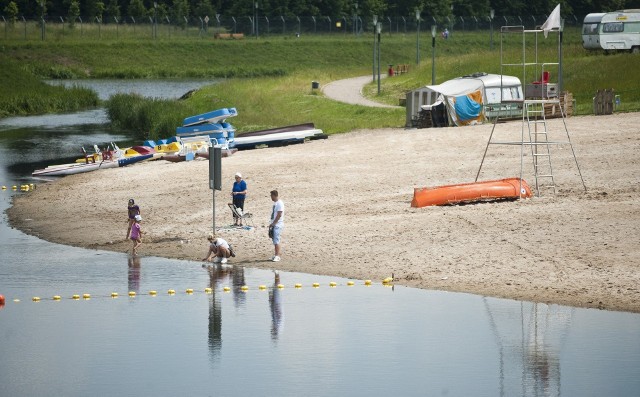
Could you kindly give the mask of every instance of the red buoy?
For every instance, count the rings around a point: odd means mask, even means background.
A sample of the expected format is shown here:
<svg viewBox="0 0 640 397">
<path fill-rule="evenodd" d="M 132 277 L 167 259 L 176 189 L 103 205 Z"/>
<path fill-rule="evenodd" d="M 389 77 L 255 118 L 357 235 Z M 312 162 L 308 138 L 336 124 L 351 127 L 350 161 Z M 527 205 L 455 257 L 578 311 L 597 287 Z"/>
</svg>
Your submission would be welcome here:
<svg viewBox="0 0 640 397">
<path fill-rule="evenodd" d="M 5 303 L 5 298 L 4 296 L 0 294 L 0 306 L 4 305 Z"/>
</svg>

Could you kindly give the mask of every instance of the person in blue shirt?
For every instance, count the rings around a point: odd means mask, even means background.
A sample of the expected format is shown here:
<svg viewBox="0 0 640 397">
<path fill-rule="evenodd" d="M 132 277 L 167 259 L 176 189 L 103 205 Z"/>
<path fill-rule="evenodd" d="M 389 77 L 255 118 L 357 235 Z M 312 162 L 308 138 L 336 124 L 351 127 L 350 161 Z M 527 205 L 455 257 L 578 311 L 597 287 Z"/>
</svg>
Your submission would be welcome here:
<svg viewBox="0 0 640 397">
<path fill-rule="evenodd" d="M 246 182 L 242 178 L 240 171 L 235 174 L 235 181 L 233 185 L 232 192 L 232 197 L 233 203 L 240 211 L 244 212 L 244 203 L 247 192 L 247 186 Z M 242 226 L 242 219 L 237 217 L 234 213 L 234 225 L 238 226 Z"/>
</svg>

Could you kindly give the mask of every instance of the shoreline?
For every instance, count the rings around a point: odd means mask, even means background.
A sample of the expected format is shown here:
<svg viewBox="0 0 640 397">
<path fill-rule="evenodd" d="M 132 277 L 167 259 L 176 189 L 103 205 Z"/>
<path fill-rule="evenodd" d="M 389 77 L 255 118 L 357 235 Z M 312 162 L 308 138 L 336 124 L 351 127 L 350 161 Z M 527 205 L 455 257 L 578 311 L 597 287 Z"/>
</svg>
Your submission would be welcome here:
<svg viewBox="0 0 640 397">
<path fill-rule="evenodd" d="M 298 145 L 242 151 L 222 160 L 222 192 L 215 191 L 216 227 L 228 226 L 233 222 L 228 207 L 233 176 L 239 170 L 248 184 L 246 211 L 252 213 L 255 230 L 221 229 L 218 234 L 232 243 L 238 255 L 229 264 L 357 279 L 379 281 L 394 274 L 398 285 L 580 307 L 640 312 L 640 248 L 636 242 L 640 229 L 640 159 L 640 112 L 607 116 L 581 116 L 566 119 L 587 190 L 585 194 L 569 147 L 560 148 L 552 154 L 557 190 L 555 197 L 548 192 L 529 200 L 420 208 L 410 208 L 414 187 L 436 186 L 474 181 L 493 124 L 468 127 L 409 130 L 394 128 L 356 131 Z M 207 251 L 206 237 L 212 225 L 212 192 L 208 186 L 208 161 L 175 163 L 158 161 L 64 177 L 53 183 L 39 184 L 37 190 L 16 197 L 7 211 L 11 226 L 49 241 L 86 248 L 124 252 L 132 247 L 126 239 L 126 202 L 132 196 L 141 207 L 143 238 L 140 254 L 199 261 Z M 479 180 L 520 176 L 520 147 L 491 145 Z M 277 189 L 286 206 L 282 262 L 269 262 L 273 249 L 266 228 L 271 209 L 269 190 Z M 495 134 L 520 138 L 521 121 L 497 124 Z M 565 136 L 561 119 L 549 119 L 548 126 L 556 141 Z M 525 179 L 532 186 L 530 156 L 525 156 Z"/>
</svg>

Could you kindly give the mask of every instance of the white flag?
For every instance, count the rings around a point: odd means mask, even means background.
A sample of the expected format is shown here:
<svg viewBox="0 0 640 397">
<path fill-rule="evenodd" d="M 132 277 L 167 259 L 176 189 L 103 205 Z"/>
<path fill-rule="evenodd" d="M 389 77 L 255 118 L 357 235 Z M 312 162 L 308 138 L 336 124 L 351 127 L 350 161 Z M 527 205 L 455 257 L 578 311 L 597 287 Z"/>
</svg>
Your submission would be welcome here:
<svg viewBox="0 0 640 397">
<path fill-rule="evenodd" d="M 541 28 L 543 31 L 546 39 L 548 35 L 548 32 L 555 28 L 560 29 L 561 25 L 560 5 L 559 3 L 551 13 Z"/>
</svg>

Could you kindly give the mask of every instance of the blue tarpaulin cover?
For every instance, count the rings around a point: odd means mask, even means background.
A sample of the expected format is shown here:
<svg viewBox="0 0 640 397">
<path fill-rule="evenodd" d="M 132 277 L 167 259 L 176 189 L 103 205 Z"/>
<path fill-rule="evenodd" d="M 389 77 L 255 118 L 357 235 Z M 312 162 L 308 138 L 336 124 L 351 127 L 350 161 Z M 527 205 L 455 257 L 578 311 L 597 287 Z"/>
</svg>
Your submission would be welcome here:
<svg viewBox="0 0 640 397">
<path fill-rule="evenodd" d="M 473 119 L 478 117 L 481 111 L 481 105 L 465 95 L 466 96 L 462 96 L 456 97 L 455 106 L 455 111 L 459 119 L 463 121 Z"/>
</svg>

